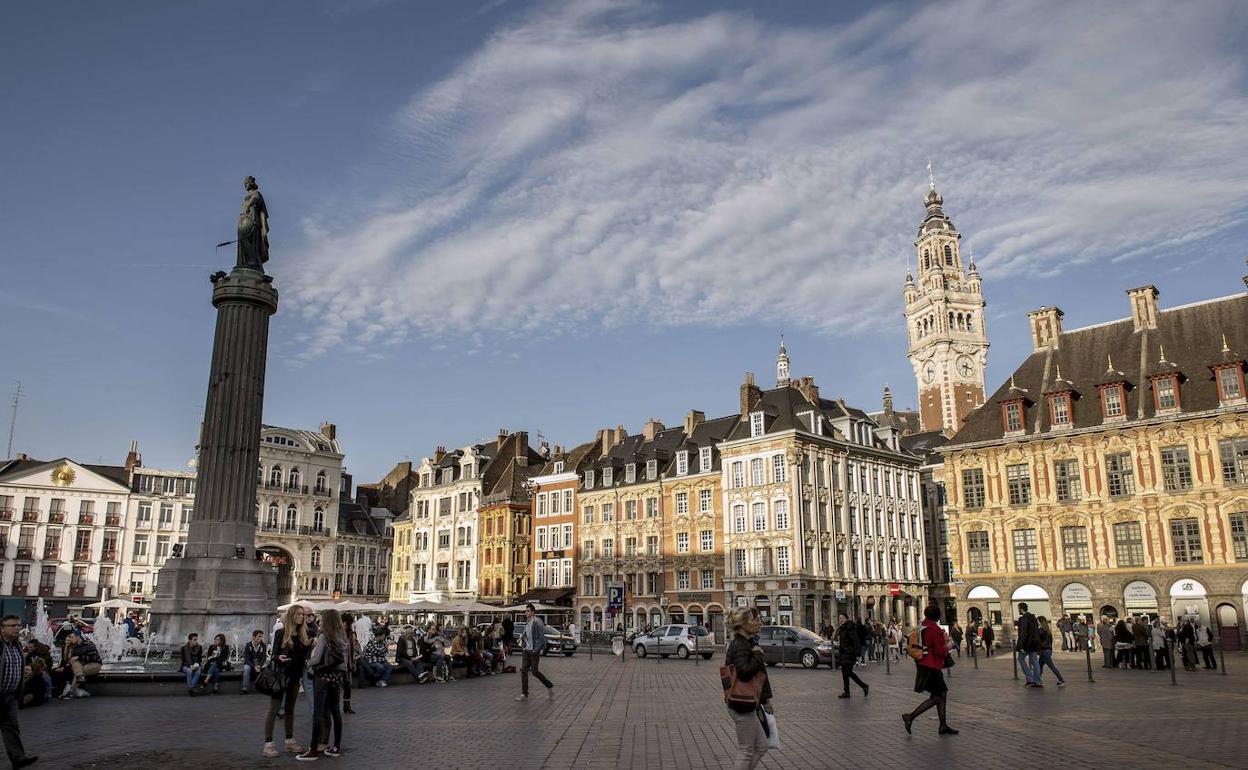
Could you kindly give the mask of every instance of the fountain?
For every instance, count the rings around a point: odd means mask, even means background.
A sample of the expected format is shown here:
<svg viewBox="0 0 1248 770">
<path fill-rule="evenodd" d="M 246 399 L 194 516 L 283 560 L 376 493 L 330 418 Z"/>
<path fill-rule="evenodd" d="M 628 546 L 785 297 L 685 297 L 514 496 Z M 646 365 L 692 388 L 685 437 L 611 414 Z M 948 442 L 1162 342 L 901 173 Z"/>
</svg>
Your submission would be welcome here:
<svg viewBox="0 0 1248 770">
<path fill-rule="evenodd" d="M 35 623 L 34 628 L 29 630 L 29 636 L 52 648 L 55 636 L 50 626 L 50 621 L 42 596 L 37 599 Z"/>
<path fill-rule="evenodd" d="M 127 628 L 121 617 L 121 613 L 117 611 L 115 619 L 110 619 L 104 613 L 97 617 L 92 632 L 85 635 L 95 644 L 105 664 L 119 662 L 129 650 Z"/>
</svg>

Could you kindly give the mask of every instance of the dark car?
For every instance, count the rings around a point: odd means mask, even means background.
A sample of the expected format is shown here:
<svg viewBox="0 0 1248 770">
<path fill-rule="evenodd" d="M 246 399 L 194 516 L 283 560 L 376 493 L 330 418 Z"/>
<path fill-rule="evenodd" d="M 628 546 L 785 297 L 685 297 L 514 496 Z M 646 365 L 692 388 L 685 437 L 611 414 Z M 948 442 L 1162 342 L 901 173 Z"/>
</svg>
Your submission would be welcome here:
<svg viewBox="0 0 1248 770">
<path fill-rule="evenodd" d="M 807 629 L 793 626 L 763 626 L 759 635 L 759 646 L 763 649 L 765 661 L 769 664 L 785 665 L 790 663 L 801 664 L 804 668 L 813 669 L 821 663 L 835 668 L 835 647 L 831 641 Z"/>
</svg>

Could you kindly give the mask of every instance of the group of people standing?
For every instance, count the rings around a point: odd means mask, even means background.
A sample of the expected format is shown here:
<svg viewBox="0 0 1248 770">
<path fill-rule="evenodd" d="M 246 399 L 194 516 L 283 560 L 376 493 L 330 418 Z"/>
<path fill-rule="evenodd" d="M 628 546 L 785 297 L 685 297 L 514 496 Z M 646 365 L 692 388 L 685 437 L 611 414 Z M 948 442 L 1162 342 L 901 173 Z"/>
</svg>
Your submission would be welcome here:
<svg viewBox="0 0 1248 770">
<path fill-rule="evenodd" d="M 1103 615 L 1095 630 L 1102 648 L 1104 659 L 1102 668 L 1122 668 L 1167 670 L 1175 664 L 1171 657 L 1171 650 L 1176 650 L 1181 657 L 1185 670 L 1194 671 L 1198 667 L 1198 653 L 1205 669 L 1212 670 L 1218 668 L 1214 653 L 1214 634 L 1211 628 L 1195 618 L 1184 617 L 1177 627 L 1163 622 L 1160 618 L 1139 615 L 1114 621 Z"/>
</svg>

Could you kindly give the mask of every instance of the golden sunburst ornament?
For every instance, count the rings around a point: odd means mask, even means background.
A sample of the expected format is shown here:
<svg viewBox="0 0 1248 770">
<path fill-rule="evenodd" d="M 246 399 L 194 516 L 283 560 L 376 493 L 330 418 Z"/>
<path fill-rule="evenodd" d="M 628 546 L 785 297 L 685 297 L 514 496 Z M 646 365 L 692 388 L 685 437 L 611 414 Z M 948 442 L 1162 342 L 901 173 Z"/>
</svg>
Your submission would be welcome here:
<svg viewBox="0 0 1248 770">
<path fill-rule="evenodd" d="M 67 462 L 52 470 L 51 475 L 51 480 L 56 486 L 65 487 L 72 485 L 76 477 L 76 472 Z"/>
</svg>

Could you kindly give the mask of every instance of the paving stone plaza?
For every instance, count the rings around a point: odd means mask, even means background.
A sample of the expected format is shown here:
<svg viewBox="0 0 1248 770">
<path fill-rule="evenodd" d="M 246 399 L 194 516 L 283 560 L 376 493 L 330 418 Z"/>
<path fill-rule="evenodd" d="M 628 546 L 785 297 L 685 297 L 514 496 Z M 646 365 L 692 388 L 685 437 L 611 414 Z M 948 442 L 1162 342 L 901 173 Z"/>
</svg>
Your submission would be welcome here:
<svg viewBox="0 0 1248 770">
<path fill-rule="evenodd" d="M 770 669 L 782 745 L 763 760 L 763 768 L 948 768 L 1047 767 L 1244 767 L 1248 747 L 1243 718 L 1248 712 L 1248 657 L 1227 658 L 1229 673 L 1177 671 L 1177 687 L 1166 672 L 1103 670 L 1093 659 L 1095 683 L 1088 683 L 1082 656 L 1061 653 L 1057 661 L 1069 683 L 1061 689 L 1049 677 L 1043 690 L 1031 691 L 1013 679 L 1008 654 L 981 661 L 978 671 L 964 657 L 950 678 L 950 723 L 962 731 L 958 736 L 937 736 L 934 711 L 919 717 L 912 736 L 905 735 L 898 716 L 922 699 L 912 691 L 913 666 L 902 661 L 887 676 L 882 665 L 870 665 L 862 676 L 871 684 L 870 697 L 838 700 L 840 673 L 829 669 Z M 318 760 L 333 767 L 510 768 L 716 768 L 730 766 L 734 734 L 720 697 L 716 663 L 577 654 L 573 658 L 549 657 L 541 667 L 557 685 L 552 701 L 537 686 L 529 702 L 515 702 L 520 675 L 504 675 L 429 686 L 401 686 L 357 692 L 352 703 L 358 713 L 346 717 L 342 757 Z M 228 694 L 217 697 L 99 697 L 53 704 L 20 714 L 26 746 L 48 768 L 269 768 L 296 765 L 294 757 L 260 758 L 266 697 Z M 306 743 L 309 731 L 308 703 L 299 700 L 296 739 Z"/>
</svg>

